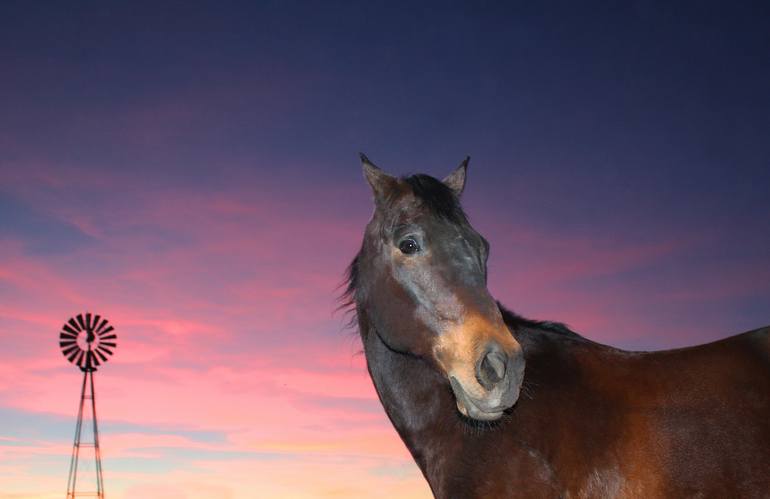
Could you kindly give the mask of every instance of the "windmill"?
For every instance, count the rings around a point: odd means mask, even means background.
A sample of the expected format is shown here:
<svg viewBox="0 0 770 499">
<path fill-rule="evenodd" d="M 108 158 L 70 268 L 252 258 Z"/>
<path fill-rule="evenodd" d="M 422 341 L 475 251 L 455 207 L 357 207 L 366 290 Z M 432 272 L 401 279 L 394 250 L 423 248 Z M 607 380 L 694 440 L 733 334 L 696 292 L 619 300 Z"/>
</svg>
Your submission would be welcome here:
<svg viewBox="0 0 770 499">
<path fill-rule="evenodd" d="M 104 493 L 96 411 L 94 380 L 94 374 L 98 367 L 109 359 L 116 347 L 116 335 L 113 328 L 105 318 L 87 313 L 70 318 L 62 327 L 59 337 L 61 350 L 67 360 L 80 368 L 83 373 L 83 377 L 77 422 L 70 465 L 66 499 L 85 496 L 103 499 Z M 78 481 L 78 469 L 81 448 L 92 448 L 93 452 L 96 490 L 76 492 Z M 90 419 L 92 431 L 92 440 L 87 440 L 88 436 L 82 436 L 84 408 L 87 412 L 90 405 Z M 89 421 L 87 413 L 85 420 Z M 90 404 L 85 401 L 90 399 Z"/>
</svg>

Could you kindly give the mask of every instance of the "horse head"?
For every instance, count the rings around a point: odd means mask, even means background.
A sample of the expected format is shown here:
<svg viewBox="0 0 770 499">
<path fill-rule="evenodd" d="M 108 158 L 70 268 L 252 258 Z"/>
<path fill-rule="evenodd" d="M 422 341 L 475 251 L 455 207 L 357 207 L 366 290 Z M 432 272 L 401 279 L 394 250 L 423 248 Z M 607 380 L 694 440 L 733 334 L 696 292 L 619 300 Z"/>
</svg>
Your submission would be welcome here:
<svg viewBox="0 0 770 499">
<path fill-rule="evenodd" d="M 458 201 L 465 185 L 468 158 L 442 181 L 426 175 L 415 175 L 399 178 L 387 174 L 362 155 L 364 175 L 374 193 L 375 211 L 366 228 L 361 250 L 355 261 L 354 299 L 363 334 L 377 334 L 389 349 L 402 354 L 419 357 L 443 375 L 451 387 L 460 413 L 475 420 L 489 421 L 497 419 L 518 400 L 525 364 L 521 347 L 504 323 L 499 307 L 486 288 L 489 244 L 470 224 Z"/>
</svg>

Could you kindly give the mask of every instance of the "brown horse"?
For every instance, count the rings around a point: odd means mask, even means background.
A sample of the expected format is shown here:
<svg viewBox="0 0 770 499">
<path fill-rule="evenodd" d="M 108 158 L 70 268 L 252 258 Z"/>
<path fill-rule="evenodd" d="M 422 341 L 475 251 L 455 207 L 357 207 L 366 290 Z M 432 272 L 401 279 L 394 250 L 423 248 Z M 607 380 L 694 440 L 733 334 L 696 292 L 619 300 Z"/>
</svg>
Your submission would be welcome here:
<svg viewBox="0 0 770 499">
<path fill-rule="evenodd" d="M 349 268 L 348 302 L 355 310 L 371 377 L 384 408 L 438 498 L 558 497 L 565 498 L 770 498 L 770 328 L 759 329 L 705 345 L 660 352 L 628 352 L 593 342 L 556 323 L 527 320 L 506 310 L 492 298 L 486 288 L 487 242 L 471 227 L 458 202 L 465 183 L 467 160 L 441 182 L 424 174 L 395 179 L 362 157 L 365 176 L 374 191 L 375 212 L 365 231 L 362 247 Z"/>
</svg>

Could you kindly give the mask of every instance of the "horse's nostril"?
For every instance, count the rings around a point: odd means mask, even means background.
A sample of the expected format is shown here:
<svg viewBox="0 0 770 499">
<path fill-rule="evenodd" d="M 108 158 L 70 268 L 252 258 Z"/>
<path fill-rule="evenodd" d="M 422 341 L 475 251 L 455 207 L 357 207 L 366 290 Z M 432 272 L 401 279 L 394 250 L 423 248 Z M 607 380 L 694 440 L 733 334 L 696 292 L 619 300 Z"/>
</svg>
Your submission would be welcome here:
<svg viewBox="0 0 770 499">
<path fill-rule="evenodd" d="M 504 379 L 506 372 L 506 356 L 496 348 L 487 351 L 481 360 L 477 368 L 477 378 L 479 382 L 485 389 L 490 390 L 502 380 Z"/>
</svg>

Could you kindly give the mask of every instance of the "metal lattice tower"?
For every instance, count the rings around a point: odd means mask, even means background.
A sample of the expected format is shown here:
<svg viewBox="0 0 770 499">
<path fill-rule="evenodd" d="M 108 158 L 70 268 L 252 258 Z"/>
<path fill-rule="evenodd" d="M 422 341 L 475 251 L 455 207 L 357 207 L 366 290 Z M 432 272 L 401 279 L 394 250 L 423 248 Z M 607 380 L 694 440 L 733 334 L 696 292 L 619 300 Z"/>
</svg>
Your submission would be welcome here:
<svg viewBox="0 0 770 499">
<path fill-rule="evenodd" d="M 83 377 L 77 421 L 68 478 L 66 498 L 89 497 L 104 498 L 104 490 L 98 432 L 94 380 L 94 374 L 98 367 L 109 359 L 116 347 L 117 337 L 112 326 L 102 316 L 85 313 L 69 319 L 63 326 L 59 336 L 62 352 L 67 360 L 78 366 L 83 373 Z M 79 480 L 78 471 L 84 471 L 84 466 L 79 468 L 81 461 L 81 449 L 92 449 L 95 477 L 94 490 L 77 491 L 78 484 L 83 485 L 83 479 Z M 91 422 L 92 436 L 90 442 L 88 432 L 83 435 L 84 415 L 87 422 Z"/>
</svg>

